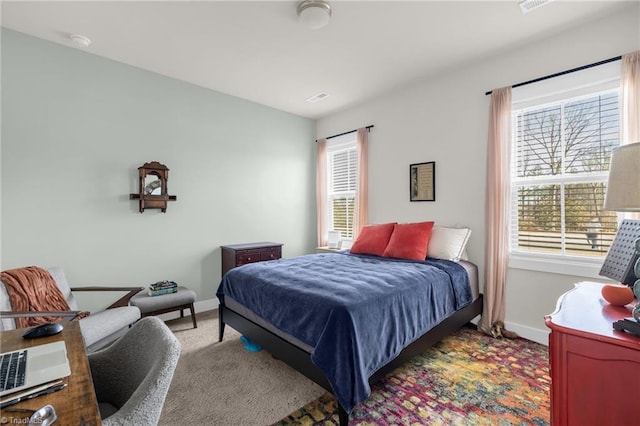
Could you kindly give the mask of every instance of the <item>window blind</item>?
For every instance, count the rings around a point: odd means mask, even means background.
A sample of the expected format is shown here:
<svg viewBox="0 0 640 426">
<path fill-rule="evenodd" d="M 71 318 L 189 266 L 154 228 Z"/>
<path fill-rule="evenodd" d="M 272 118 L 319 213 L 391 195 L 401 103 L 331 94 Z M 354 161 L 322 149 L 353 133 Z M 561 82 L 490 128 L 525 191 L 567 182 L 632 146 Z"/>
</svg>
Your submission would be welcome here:
<svg viewBox="0 0 640 426">
<path fill-rule="evenodd" d="M 355 203 L 355 197 L 357 177 L 357 153 L 355 145 L 355 139 L 351 139 L 346 143 L 338 143 L 328 147 L 328 179 L 329 221 L 328 219 L 329 228 L 340 232 L 343 239 L 349 239 L 353 237 L 353 215 Z"/>
<path fill-rule="evenodd" d="M 580 95 L 536 106 L 531 106 L 514 111 L 514 141 L 512 177 L 512 250 L 571 255 L 605 256 L 616 232 L 617 218 L 615 213 L 602 210 L 612 149 L 620 144 L 619 125 L 619 98 L 617 89 L 585 94 L 582 87 Z"/>
</svg>

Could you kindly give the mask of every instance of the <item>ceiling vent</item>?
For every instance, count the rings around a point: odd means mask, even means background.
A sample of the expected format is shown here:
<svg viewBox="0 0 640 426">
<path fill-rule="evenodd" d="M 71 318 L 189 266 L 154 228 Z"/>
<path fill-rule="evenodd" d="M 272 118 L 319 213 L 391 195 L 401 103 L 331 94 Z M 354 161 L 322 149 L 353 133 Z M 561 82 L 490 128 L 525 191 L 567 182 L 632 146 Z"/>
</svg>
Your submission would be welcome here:
<svg viewBox="0 0 640 426">
<path fill-rule="evenodd" d="M 321 92 L 317 94 L 306 99 L 306 101 L 313 103 L 317 102 L 328 97 L 330 95 L 329 94 L 325 92 Z"/>
<path fill-rule="evenodd" d="M 522 13 L 526 13 L 533 10 L 545 5 L 552 1 L 553 0 L 524 0 L 520 1 L 519 5 L 522 11 Z"/>
</svg>

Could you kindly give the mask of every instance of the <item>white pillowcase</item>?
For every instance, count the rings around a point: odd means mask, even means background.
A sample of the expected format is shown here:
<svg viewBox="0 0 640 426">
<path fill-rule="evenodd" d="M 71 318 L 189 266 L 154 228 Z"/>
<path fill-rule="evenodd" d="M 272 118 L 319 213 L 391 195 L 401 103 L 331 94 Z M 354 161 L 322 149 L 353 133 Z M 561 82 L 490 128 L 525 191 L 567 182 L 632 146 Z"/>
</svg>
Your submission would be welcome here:
<svg viewBox="0 0 640 426">
<path fill-rule="evenodd" d="M 458 262 L 465 253 L 466 246 L 468 242 L 471 232 L 470 228 L 454 228 L 434 226 L 428 244 L 428 250 L 427 257 L 437 258 L 447 260 Z"/>
</svg>

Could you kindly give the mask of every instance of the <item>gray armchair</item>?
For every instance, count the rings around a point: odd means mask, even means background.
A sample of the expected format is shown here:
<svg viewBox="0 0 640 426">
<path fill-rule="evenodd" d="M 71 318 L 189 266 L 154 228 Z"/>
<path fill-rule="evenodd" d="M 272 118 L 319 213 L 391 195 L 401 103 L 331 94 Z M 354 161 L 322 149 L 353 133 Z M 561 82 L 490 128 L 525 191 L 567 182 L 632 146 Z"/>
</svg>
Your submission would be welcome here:
<svg viewBox="0 0 640 426">
<path fill-rule="evenodd" d="M 101 416 L 103 426 L 128 425 L 157 425 L 170 384 L 177 364 L 181 349 L 180 343 L 163 321 L 156 317 L 144 317 L 134 325 L 121 338 L 106 348 L 89 355 L 89 362 Z"/>
<path fill-rule="evenodd" d="M 79 311 L 73 292 L 82 291 L 111 291 L 127 292 L 122 297 L 105 309 L 91 314 L 79 320 L 82 334 L 87 352 L 89 353 L 107 345 L 124 333 L 129 327 L 141 317 L 138 307 L 128 306 L 128 302 L 131 297 L 144 288 L 140 287 L 78 287 L 70 288 L 62 268 L 58 267 L 46 268 L 55 281 L 72 311 L 52 312 L 17 312 L 12 309 L 10 300 L 4 284 L 0 282 L 0 331 L 15 329 L 16 327 L 14 318 L 29 316 L 59 316 L 69 320 L 77 315 Z"/>
</svg>

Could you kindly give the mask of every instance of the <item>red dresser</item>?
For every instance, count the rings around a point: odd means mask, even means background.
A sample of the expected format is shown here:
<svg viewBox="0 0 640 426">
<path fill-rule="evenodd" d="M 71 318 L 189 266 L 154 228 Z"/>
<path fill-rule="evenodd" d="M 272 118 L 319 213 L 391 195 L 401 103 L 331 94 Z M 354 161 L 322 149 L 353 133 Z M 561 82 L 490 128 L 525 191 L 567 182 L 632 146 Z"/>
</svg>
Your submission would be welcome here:
<svg viewBox="0 0 640 426">
<path fill-rule="evenodd" d="M 546 324 L 551 330 L 549 338 L 549 353 L 552 385 L 551 390 L 551 424 L 560 426 L 640 425 L 638 398 L 640 387 L 640 337 L 613 330 L 612 323 L 616 320 L 631 316 L 632 304 L 622 307 L 610 306 L 602 297 L 600 292 L 603 284 L 590 282 L 577 283 L 575 288 L 559 298 L 555 312 L 545 317 Z"/>
</svg>

